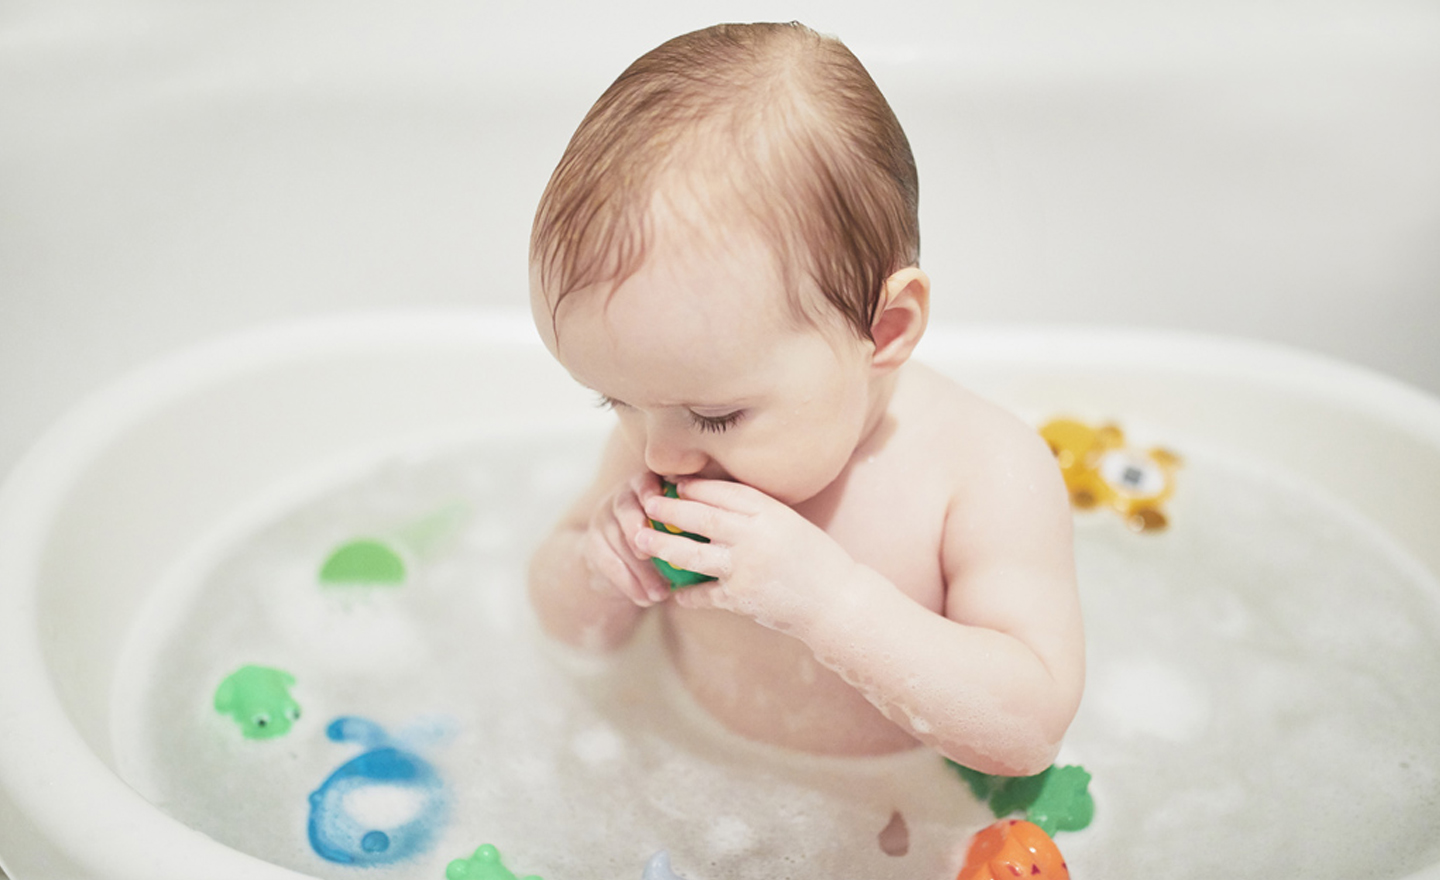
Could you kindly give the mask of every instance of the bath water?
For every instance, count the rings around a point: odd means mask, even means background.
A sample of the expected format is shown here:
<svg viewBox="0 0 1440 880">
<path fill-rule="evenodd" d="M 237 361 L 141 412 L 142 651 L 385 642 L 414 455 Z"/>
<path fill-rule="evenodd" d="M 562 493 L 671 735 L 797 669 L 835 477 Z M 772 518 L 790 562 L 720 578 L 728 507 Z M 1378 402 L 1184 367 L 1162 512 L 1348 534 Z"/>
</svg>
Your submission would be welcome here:
<svg viewBox="0 0 1440 880">
<path fill-rule="evenodd" d="M 280 486 L 234 517 L 170 571 L 130 634 L 114 687 L 113 735 L 119 771 L 142 795 L 179 820 L 238 850 L 318 877 L 443 878 L 447 862 L 493 843 L 513 872 L 553 880 L 637 880 L 654 852 L 668 849 L 675 873 L 690 880 L 953 879 L 971 834 L 992 819 L 940 759 L 926 750 L 858 760 L 795 755 L 733 737 L 697 708 L 671 673 L 653 621 L 615 658 L 588 658 L 546 642 L 524 600 L 525 564 L 546 530 L 593 473 L 600 439 L 588 430 L 497 432 L 388 452 Z M 1136 535 L 1103 511 L 1077 517 L 1077 551 L 1089 643 L 1089 690 L 1060 758 L 1094 774 L 1095 824 L 1057 838 L 1077 879 L 1402 876 L 1440 858 L 1440 584 L 1369 524 L 1310 488 L 1168 437 L 1186 457 L 1166 532 Z M 372 746 L 392 746 L 430 766 L 443 787 L 426 844 L 410 857 L 363 868 L 322 859 L 309 840 L 310 799 L 344 765 Z M 220 681 L 246 664 L 288 671 L 301 715 L 283 736 L 248 738 L 211 704 Z M 334 550 L 362 537 L 391 548 L 405 571 L 400 581 L 374 585 L 322 584 L 318 574 Z M 335 796 L 358 821 L 389 828 L 416 814 L 426 793 L 379 781 Z M 326 736 L 339 718 L 369 737 L 367 741 Z"/>
</svg>

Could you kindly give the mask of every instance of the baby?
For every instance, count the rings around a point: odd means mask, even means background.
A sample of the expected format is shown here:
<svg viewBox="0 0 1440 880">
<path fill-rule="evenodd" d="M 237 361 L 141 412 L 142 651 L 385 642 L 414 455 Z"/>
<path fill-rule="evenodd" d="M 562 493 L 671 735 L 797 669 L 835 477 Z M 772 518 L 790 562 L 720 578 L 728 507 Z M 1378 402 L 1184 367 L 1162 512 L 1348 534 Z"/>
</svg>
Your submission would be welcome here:
<svg viewBox="0 0 1440 880">
<path fill-rule="evenodd" d="M 1028 776 L 1049 766 L 1081 699 L 1084 653 L 1067 497 L 1052 455 L 1033 429 L 909 358 L 926 327 L 931 283 L 918 266 L 917 175 L 907 138 L 862 64 L 841 44 L 797 24 L 718 25 L 670 41 L 638 59 L 600 98 L 577 129 L 540 202 L 531 244 L 531 297 L 537 326 L 552 355 L 619 417 L 595 481 L 547 538 L 531 564 L 530 597 L 546 632 L 578 647 L 605 651 L 626 643 L 644 614 L 656 610 L 677 672 L 700 703 L 737 733 L 780 746 L 834 755 L 874 755 L 926 744 L 961 764 L 989 773 Z M 673 591 L 651 558 L 716 579 Z M 711 539 L 705 543 L 649 527 L 652 519 Z M 679 498 L 664 497 L 661 478 L 676 484 Z"/>
</svg>

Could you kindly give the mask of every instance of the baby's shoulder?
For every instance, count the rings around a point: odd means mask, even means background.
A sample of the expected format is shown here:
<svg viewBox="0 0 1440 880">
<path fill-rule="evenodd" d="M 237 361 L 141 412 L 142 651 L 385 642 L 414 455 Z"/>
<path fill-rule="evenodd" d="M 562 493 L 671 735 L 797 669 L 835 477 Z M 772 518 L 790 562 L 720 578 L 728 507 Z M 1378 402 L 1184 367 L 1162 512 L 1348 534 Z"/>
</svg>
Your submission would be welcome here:
<svg viewBox="0 0 1440 880">
<path fill-rule="evenodd" d="M 946 451 L 960 453 L 959 459 L 979 457 L 982 461 L 1007 452 L 1026 454 L 1045 452 L 1042 461 L 1049 458 L 1048 449 L 1036 429 L 1007 409 L 964 387 L 956 381 L 923 364 L 913 363 L 907 365 L 903 396 L 897 395 L 903 418 L 912 428 L 915 436 Z"/>
<path fill-rule="evenodd" d="M 927 366 L 913 362 L 907 366 L 904 406 L 917 451 L 932 461 L 936 474 L 946 474 L 952 486 L 972 488 L 1004 479 L 1018 479 L 1028 483 L 1039 475 L 1049 476 L 1057 470 L 1051 452 L 1035 428 L 1010 411 Z"/>
</svg>

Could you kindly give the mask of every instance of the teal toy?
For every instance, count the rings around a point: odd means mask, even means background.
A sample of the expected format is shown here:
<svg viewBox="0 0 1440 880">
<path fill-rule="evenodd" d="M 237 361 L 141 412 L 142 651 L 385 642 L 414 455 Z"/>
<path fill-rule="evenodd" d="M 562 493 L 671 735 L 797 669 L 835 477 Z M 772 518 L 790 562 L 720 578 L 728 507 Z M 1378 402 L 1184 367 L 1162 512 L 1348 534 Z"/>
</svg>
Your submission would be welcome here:
<svg viewBox="0 0 1440 880">
<path fill-rule="evenodd" d="M 1087 827 L 1094 818 L 1094 801 L 1087 788 L 1092 776 L 1079 765 L 1051 766 L 1037 775 L 1022 777 L 1007 777 L 987 774 L 947 761 L 964 779 L 977 799 L 987 801 L 996 818 L 1002 818 L 1016 812 L 1024 812 L 1027 819 L 1051 836 L 1060 831 L 1076 831 Z"/>
<path fill-rule="evenodd" d="M 255 665 L 246 665 L 224 679 L 215 692 L 213 704 L 216 711 L 231 716 L 240 727 L 242 735 L 248 739 L 267 739 L 284 735 L 301 715 L 300 705 L 290 696 L 289 689 L 296 683 L 293 676 L 281 670 Z"/>
<path fill-rule="evenodd" d="M 499 851 L 492 845 L 483 843 L 469 858 L 452 860 L 446 867 L 445 876 L 446 880 L 542 880 L 538 876 L 528 875 L 521 879 L 503 865 Z"/>
<path fill-rule="evenodd" d="M 652 558 L 652 562 L 659 572 L 670 582 L 672 590 L 716 580 L 715 577 L 677 568 L 658 558 Z M 665 531 L 703 543 L 709 543 L 709 539 L 651 519 L 651 527 L 657 530 Z M 678 498 L 678 492 L 674 484 L 662 480 L 662 489 L 665 496 L 671 498 Z"/>
</svg>

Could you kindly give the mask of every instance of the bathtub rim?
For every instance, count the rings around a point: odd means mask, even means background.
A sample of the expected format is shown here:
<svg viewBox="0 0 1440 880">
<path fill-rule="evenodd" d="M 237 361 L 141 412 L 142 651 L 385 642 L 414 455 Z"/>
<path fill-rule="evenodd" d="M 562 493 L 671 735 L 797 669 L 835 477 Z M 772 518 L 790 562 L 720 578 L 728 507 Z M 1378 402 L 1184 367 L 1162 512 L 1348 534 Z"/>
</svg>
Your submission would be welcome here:
<svg viewBox="0 0 1440 880">
<path fill-rule="evenodd" d="M 0 706 L 26 706 L 28 711 L 0 713 L 0 813 L 21 813 L 39 834 L 23 845 L 9 839 L 0 866 L 21 871 L 16 880 L 28 880 L 25 863 L 12 857 L 23 849 L 33 865 L 62 854 L 96 876 L 150 878 L 186 876 L 202 858 L 220 860 L 208 877 L 295 878 L 306 876 L 233 850 L 167 816 L 128 787 L 82 739 L 55 691 L 38 632 L 38 585 L 45 538 L 74 486 L 108 445 L 172 402 L 225 377 L 334 353 L 495 342 L 540 348 L 528 313 L 444 310 L 370 312 L 303 319 L 222 336 L 156 359 L 90 394 L 41 436 L 0 485 L 0 670 Z M 1079 365 L 1087 368 L 1122 370 L 1139 364 L 1161 364 L 1196 376 L 1263 383 L 1286 392 L 1336 402 L 1420 438 L 1440 456 L 1440 400 L 1390 377 L 1336 359 L 1275 344 L 1205 334 L 1121 328 L 980 325 L 931 327 L 917 357 L 964 349 L 964 358 L 999 364 Z M 1410 876 L 1412 880 L 1440 880 L 1439 863 Z"/>
</svg>

